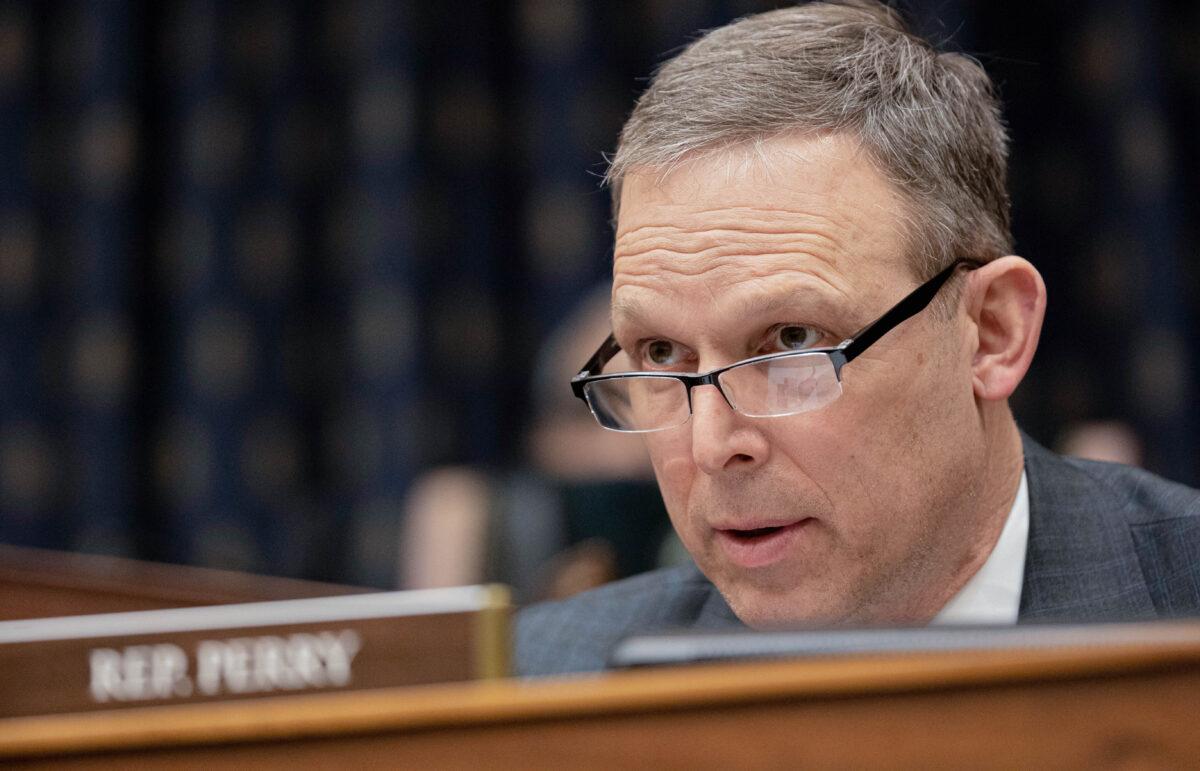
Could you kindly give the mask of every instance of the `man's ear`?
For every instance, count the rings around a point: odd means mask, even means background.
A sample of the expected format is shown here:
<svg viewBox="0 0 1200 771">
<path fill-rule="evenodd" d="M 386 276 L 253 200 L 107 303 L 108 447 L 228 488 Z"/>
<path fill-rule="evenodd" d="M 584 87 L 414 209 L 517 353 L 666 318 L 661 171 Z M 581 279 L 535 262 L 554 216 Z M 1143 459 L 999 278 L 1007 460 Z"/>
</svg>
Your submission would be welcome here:
<svg viewBox="0 0 1200 771">
<path fill-rule="evenodd" d="M 1038 343 L 1046 306 L 1046 289 L 1041 276 L 1031 263 L 1021 257 L 1005 256 L 967 273 L 966 304 L 968 313 L 975 326 L 975 348 L 972 360 L 973 388 L 978 399 L 1001 400 L 1009 397 L 1026 374 Z"/>
</svg>

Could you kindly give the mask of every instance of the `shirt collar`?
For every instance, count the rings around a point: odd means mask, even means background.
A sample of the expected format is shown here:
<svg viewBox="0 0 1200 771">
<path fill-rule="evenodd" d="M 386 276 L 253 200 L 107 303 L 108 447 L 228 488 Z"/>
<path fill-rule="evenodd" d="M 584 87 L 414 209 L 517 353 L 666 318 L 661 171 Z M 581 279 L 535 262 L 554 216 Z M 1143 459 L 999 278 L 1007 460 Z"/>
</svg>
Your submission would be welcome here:
<svg viewBox="0 0 1200 771">
<path fill-rule="evenodd" d="M 950 600 L 929 624 L 933 625 L 1007 625 L 1016 623 L 1020 605 L 1029 528 L 1029 498 L 1026 474 L 1023 469 L 1017 494 L 1002 531 L 991 553 L 983 565 Z"/>
</svg>

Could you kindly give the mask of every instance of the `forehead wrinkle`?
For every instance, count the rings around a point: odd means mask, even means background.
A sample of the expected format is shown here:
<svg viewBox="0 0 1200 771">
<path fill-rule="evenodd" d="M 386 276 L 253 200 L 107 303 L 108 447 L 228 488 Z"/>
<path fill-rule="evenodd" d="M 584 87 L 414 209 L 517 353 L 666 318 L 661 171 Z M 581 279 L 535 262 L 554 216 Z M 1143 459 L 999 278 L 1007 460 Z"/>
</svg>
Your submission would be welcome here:
<svg viewBox="0 0 1200 771">
<path fill-rule="evenodd" d="M 840 227 L 848 227 L 850 218 L 839 214 L 835 207 L 820 205 L 807 209 L 801 209 L 761 204 L 734 204 L 708 208 L 671 204 L 657 204 L 659 219 L 666 217 L 671 224 L 649 223 L 624 228 L 618 223 L 617 240 L 644 229 L 660 227 L 677 229 L 685 232 L 706 230 L 723 215 L 731 217 L 721 227 L 732 229 L 746 229 L 748 222 L 763 227 L 763 232 L 794 232 L 794 218 L 802 220 L 823 220 Z M 699 220 L 698 227 L 689 227 L 689 220 Z M 817 199 L 818 204 L 827 204 L 823 197 L 808 196 Z M 776 222 L 782 223 L 782 227 L 772 227 Z M 755 219 L 755 213 L 766 215 Z M 625 216 L 626 224 L 631 217 Z"/>
<path fill-rule="evenodd" d="M 715 300 L 717 291 L 747 281 L 781 280 L 794 275 L 803 282 L 815 280 L 827 285 L 837 294 L 848 300 L 852 282 L 840 269 L 835 259 L 805 249 L 770 251 L 747 255 L 739 251 L 715 250 L 689 255 L 684 259 L 674 259 L 680 255 L 660 249 L 637 255 L 615 255 L 613 297 L 622 287 L 629 285 L 649 288 L 669 282 L 673 278 L 701 281 Z M 782 264 L 780 259 L 754 259 L 757 257 L 785 257 L 790 264 Z"/>
<path fill-rule="evenodd" d="M 615 240 L 615 250 L 627 254 L 636 254 L 662 247 L 682 253 L 695 253 L 704 249 L 703 243 L 727 239 L 747 246 L 784 241 L 790 238 L 815 240 L 834 253 L 847 249 L 846 234 L 854 232 L 852 218 L 831 212 L 815 214 L 785 209 L 771 210 L 787 217 L 755 217 L 754 213 L 764 213 L 760 207 L 732 207 L 692 213 L 695 217 L 671 217 L 668 224 L 650 222 L 620 230 Z"/>
<path fill-rule="evenodd" d="M 643 280 L 662 281 L 672 277 L 701 279 L 708 276 L 717 283 L 734 282 L 798 273 L 813 276 L 838 288 L 842 287 L 840 266 L 837 259 L 816 248 L 809 248 L 804 244 L 788 244 L 775 249 L 760 249 L 751 254 L 733 247 L 715 247 L 692 253 L 683 253 L 661 249 L 652 249 L 643 253 L 615 255 L 614 260 L 614 283 L 618 286 Z"/>
<path fill-rule="evenodd" d="M 621 273 L 631 277 L 647 277 L 651 272 L 681 276 L 696 276 L 720 269 L 733 258 L 746 258 L 742 270 L 758 261 L 753 258 L 794 257 L 797 264 L 808 262 L 822 263 L 832 274 L 843 272 L 842 258 L 860 250 L 867 251 L 867 243 L 855 249 L 847 243 L 854 231 L 842 220 L 829 217 L 804 216 L 805 222 L 796 222 L 794 210 L 779 210 L 789 215 L 790 221 L 782 224 L 778 218 L 759 222 L 750 217 L 757 209 L 718 209 L 722 220 L 693 223 L 647 224 L 628 229 L 617 238 L 614 250 L 614 272 L 619 281 Z M 764 276 L 782 272 L 778 259 L 762 259 L 769 264 L 758 273 Z M 740 212 L 746 215 L 740 221 L 724 219 Z"/>
<path fill-rule="evenodd" d="M 614 268 L 621 271 L 632 259 L 662 257 L 657 261 L 660 268 L 685 275 L 694 275 L 711 269 L 727 258 L 744 258 L 790 256 L 805 257 L 819 261 L 834 269 L 838 269 L 838 255 L 845 254 L 839 240 L 819 234 L 800 234 L 790 233 L 747 240 L 733 231 L 723 231 L 731 236 L 727 239 L 720 238 L 720 231 L 711 231 L 702 238 L 681 239 L 677 237 L 646 239 L 635 246 L 619 246 L 614 252 Z"/>
</svg>

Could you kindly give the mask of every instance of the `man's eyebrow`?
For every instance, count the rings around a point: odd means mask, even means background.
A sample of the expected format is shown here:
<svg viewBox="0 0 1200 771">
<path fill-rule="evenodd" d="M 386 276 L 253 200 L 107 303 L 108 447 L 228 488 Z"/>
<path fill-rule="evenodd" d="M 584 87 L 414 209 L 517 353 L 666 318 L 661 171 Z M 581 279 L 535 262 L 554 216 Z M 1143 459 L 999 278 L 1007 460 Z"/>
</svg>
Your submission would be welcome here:
<svg viewBox="0 0 1200 771">
<path fill-rule="evenodd" d="M 645 312 L 642 302 L 629 299 L 614 299 L 611 310 L 610 322 L 615 328 L 617 319 L 627 320 L 635 325 L 645 327 L 654 326 L 650 323 L 649 314 Z"/>
<path fill-rule="evenodd" d="M 732 314 L 734 318 L 771 316 L 784 313 L 813 312 L 827 314 L 833 322 L 850 321 L 847 317 L 853 309 L 841 307 L 839 302 L 828 294 L 808 285 L 801 285 L 783 292 L 777 290 L 744 296 L 735 300 Z M 657 326 L 646 303 L 637 298 L 614 299 L 612 306 L 612 321 L 623 320 L 642 328 L 653 328 Z M 796 318 L 795 321 L 817 322 L 822 320 L 811 318 Z"/>
</svg>

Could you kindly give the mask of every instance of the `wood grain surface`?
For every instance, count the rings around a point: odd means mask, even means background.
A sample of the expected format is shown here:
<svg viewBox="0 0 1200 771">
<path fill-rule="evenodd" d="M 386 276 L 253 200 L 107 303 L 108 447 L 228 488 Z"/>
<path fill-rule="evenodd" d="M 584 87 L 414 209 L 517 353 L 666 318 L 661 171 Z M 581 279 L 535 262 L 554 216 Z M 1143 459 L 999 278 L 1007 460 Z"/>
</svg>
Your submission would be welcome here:
<svg viewBox="0 0 1200 771">
<path fill-rule="evenodd" d="M 9 620 L 247 602 L 344 595 L 375 590 L 356 587 L 193 567 L 146 562 L 109 556 L 80 554 L 36 549 L 0 544 L 0 620 Z"/>
<path fill-rule="evenodd" d="M 174 768 L 319 768 L 351 763 L 356 767 L 520 768 L 581 767 L 1076 767 L 1187 767 L 1199 759 L 1200 644 L 1143 648 L 968 652 L 731 664 L 630 672 L 566 679 L 445 685 L 0 721 L 0 755 L 10 767 L 82 768 L 133 767 Z"/>
</svg>

